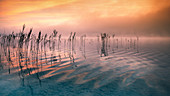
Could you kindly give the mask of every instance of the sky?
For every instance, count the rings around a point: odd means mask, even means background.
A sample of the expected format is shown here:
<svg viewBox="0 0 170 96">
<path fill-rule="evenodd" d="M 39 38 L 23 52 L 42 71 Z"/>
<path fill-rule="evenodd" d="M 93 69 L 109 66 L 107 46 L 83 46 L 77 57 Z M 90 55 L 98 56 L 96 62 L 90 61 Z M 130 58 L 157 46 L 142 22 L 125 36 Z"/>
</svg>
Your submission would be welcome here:
<svg viewBox="0 0 170 96">
<path fill-rule="evenodd" d="M 170 18 L 169 20 L 170 14 L 170 0 L 0 0 L 0 33 L 5 33 L 18 32 L 22 29 L 22 25 L 25 24 L 26 26 L 26 31 L 33 27 L 33 33 L 38 33 L 41 29 L 42 33 L 51 33 L 55 29 L 62 34 L 68 34 L 71 32 L 76 32 L 79 34 L 88 34 L 95 35 L 104 32 L 111 34 L 115 33 L 116 34 L 121 34 L 125 35 L 130 34 L 135 34 L 153 36 L 170 36 Z"/>
</svg>

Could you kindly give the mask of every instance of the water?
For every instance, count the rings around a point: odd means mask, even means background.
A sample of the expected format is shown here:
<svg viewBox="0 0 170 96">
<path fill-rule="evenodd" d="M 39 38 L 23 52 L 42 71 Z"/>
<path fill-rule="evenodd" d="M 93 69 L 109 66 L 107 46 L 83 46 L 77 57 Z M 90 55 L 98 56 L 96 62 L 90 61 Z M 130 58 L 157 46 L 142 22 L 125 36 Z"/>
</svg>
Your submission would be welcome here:
<svg viewBox="0 0 170 96">
<path fill-rule="evenodd" d="M 108 39 L 104 41 L 99 37 L 89 37 L 83 36 L 81 37 L 77 37 L 74 41 L 70 41 L 65 38 L 61 38 L 61 40 L 55 39 L 51 40 L 50 42 L 44 43 L 46 41 L 41 41 L 40 43 L 36 43 L 34 39 L 26 43 L 23 43 L 22 47 L 18 47 L 18 41 L 17 39 L 12 43 L 6 42 L 4 45 L 1 39 L 1 49 L 0 60 L 0 96 L 66 96 L 170 96 L 170 49 L 170 38 L 160 38 L 152 37 L 154 38 L 140 37 L 141 38 L 133 37 L 117 37 Z"/>
</svg>

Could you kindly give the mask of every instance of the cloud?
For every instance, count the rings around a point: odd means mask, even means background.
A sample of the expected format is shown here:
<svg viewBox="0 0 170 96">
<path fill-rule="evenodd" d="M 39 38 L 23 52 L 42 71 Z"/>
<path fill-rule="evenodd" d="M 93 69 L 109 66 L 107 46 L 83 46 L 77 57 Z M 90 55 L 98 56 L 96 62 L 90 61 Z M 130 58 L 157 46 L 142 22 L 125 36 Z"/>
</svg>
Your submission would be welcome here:
<svg viewBox="0 0 170 96">
<path fill-rule="evenodd" d="M 54 28 L 66 34 L 71 31 L 76 31 L 80 33 L 84 33 L 85 32 L 95 34 L 103 32 L 113 33 L 112 32 L 124 34 L 134 33 L 135 30 L 140 31 L 140 34 L 146 34 L 146 32 L 150 32 L 151 35 L 155 32 L 156 35 L 161 33 L 155 31 L 166 31 L 165 33 L 168 34 L 169 29 L 168 28 L 169 21 L 168 16 L 169 11 L 170 1 L 166 0 L 129 0 L 128 2 L 124 0 L 65 0 L 37 0 L 33 1 L 27 0 L 23 1 L 19 0 L 10 1 L 2 0 L 0 4 L 5 4 L 1 7 L 0 14 L 0 20 L 2 20 L 0 26 L 8 29 L 14 26 L 20 28 L 21 24 L 25 24 L 29 27 L 36 27 L 33 29 L 40 29 L 45 31 L 43 32 L 50 32 Z"/>
</svg>

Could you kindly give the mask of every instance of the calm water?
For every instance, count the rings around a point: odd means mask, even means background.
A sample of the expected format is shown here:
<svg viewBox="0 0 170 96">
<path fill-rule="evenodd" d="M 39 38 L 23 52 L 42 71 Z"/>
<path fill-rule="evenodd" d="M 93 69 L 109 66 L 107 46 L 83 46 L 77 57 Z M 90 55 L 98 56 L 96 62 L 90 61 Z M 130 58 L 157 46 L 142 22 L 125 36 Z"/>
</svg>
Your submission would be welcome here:
<svg viewBox="0 0 170 96">
<path fill-rule="evenodd" d="M 42 41 L 36 44 L 34 39 L 26 43 L 25 42 L 21 48 L 18 47 L 18 41 L 16 40 L 11 43 L 6 42 L 5 44 L 1 44 L 0 49 L 0 96 L 66 96 L 170 96 L 170 38 L 144 38 L 140 37 L 139 39 L 130 37 L 111 38 L 103 41 L 98 37 L 89 38 L 85 37 L 77 37 L 75 41 L 70 41 L 67 39 L 62 38 L 61 41 L 56 39 L 46 43 Z"/>
</svg>

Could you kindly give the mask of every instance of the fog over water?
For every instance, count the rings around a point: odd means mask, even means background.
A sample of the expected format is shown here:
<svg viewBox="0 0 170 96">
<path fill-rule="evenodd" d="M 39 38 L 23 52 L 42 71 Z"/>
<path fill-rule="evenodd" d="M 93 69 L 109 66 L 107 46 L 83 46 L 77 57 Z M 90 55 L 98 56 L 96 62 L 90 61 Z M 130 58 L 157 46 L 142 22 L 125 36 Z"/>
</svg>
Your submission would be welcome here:
<svg viewBox="0 0 170 96">
<path fill-rule="evenodd" d="M 13 34 L 8 36 L 1 36 L 0 57 L 0 91 L 0 95 L 11 95 L 16 96 L 20 95 L 31 96 L 29 95 L 36 96 L 43 95 L 54 96 L 58 95 L 59 96 L 79 96 L 80 94 L 84 96 L 95 96 L 93 95 L 102 96 L 113 96 L 117 95 L 122 96 L 148 96 L 152 95 L 157 96 L 169 96 L 170 80 L 169 76 L 170 74 L 169 60 L 170 56 L 170 47 L 169 43 L 170 39 L 169 37 L 164 38 L 158 37 L 118 37 L 115 35 L 109 35 L 105 33 L 100 34 L 94 37 L 88 37 L 85 35 L 80 36 L 76 36 L 76 33 L 71 33 L 66 37 L 62 37 L 62 35 L 55 30 L 52 35 L 46 35 L 39 32 L 38 36 L 33 35 L 31 29 L 29 34 L 25 36 L 22 32 L 18 37 Z"/>
<path fill-rule="evenodd" d="M 90 0 L 0 0 L 0 96 L 170 96 L 170 26 L 170 0 Z"/>
</svg>

